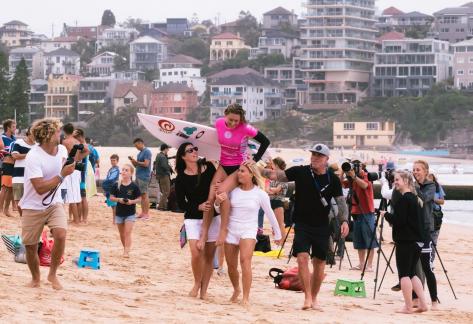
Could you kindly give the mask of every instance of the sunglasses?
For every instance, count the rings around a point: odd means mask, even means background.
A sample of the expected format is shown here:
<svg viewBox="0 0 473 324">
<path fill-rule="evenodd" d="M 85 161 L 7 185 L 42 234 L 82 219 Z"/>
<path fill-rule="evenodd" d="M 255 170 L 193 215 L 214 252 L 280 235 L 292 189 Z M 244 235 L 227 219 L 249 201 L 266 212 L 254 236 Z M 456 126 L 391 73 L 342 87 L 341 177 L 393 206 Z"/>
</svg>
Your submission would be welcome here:
<svg viewBox="0 0 473 324">
<path fill-rule="evenodd" d="M 198 152 L 198 147 L 192 147 L 194 148 L 190 148 L 186 150 L 185 151 L 185 152 L 190 154 L 194 152 L 194 151 L 197 152 Z"/>
</svg>

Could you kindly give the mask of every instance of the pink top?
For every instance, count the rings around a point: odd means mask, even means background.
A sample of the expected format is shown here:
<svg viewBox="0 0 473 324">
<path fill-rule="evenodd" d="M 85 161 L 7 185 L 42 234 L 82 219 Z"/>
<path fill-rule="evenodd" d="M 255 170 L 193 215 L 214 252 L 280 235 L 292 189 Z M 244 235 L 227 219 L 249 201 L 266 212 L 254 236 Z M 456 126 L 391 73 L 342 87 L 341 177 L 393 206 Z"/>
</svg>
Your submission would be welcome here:
<svg viewBox="0 0 473 324">
<path fill-rule="evenodd" d="M 218 141 L 221 146 L 220 164 L 224 166 L 233 166 L 240 165 L 245 160 L 246 152 L 248 145 L 248 137 L 252 138 L 256 136 L 258 132 L 258 130 L 250 125 L 241 123 L 235 129 L 231 129 L 226 126 L 224 117 L 216 120 L 215 125 L 218 137 Z"/>
</svg>

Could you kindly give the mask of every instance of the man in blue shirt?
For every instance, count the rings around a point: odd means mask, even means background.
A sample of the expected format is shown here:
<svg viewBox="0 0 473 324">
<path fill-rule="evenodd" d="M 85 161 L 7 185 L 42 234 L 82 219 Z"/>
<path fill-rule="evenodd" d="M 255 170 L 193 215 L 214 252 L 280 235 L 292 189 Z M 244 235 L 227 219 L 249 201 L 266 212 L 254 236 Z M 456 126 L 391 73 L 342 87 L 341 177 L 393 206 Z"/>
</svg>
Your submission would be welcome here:
<svg viewBox="0 0 473 324">
<path fill-rule="evenodd" d="M 150 150 L 144 146 L 144 141 L 140 138 L 136 138 L 133 142 L 136 148 L 140 151 L 137 156 L 137 159 L 133 159 L 130 155 L 129 159 L 133 165 L 136 169 L 136 183 L 140 189 L 142 200 L 141 198 L 141 203 L 142 213 L 136 217 L 146 220 L 149 218 L 149 205 L 148 188 L 150 180 L 151 174 L 151 166 L 152 154 Z"/>
<path fill-rule="evenodd" d="M 11 153 L 11 149 L 16 139 L 14 135 L 16 131 L 16 123 L 13 119 L 8 119 L 3 122 L 3 128 L 4 132 L 2 135 L 3 154 L 2 165 L 1 188 L 0 197 L 0 212 L 4 211 L 3 212 L 6 216 L 10 217 L 14 216 L 10 214 L 9 209 L 10 203 L 14 204 L 13 203 L 12 180 L 14 165 L 14 160 L 10 154 Z"/>
</svg>

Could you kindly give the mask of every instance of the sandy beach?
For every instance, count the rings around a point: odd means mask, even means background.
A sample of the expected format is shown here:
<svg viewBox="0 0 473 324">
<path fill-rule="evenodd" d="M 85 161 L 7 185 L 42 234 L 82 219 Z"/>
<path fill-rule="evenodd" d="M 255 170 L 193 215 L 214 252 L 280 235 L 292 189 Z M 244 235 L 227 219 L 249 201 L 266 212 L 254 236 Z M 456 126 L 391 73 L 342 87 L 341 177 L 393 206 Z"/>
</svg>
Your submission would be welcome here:
<svg viewBox="0 0 473 324">
<path fill-rule="evenodd" d="M 16 323 L 35 322 L 97 322 L 190 323 L 293 323 L 297 322 L 338 323 L 355 321 L 359 323 L 398 323 L 402 321 L 409 323 L 473 323 L 473 296 L 472 255 L 473 241 L 470 228 L 447 224 L 443 226 L 439 241 L 441 254 L 459 299 L 454 299 L 440 265 L 436 263 L 435 272 L 437 276 L 442 310 L 418 315 L 402 315 L 393 313 L 402 303 L 401 292 L 392 292 L 389 288 L 397 282 L 397 275 L 389 273 L 376 299 L 372 299 L 374 273 L 366 273 L 365 280 L 368 298 L 359 298 L 333 296 L 336 280 L 340 278 L 359 279 L 360 272 L 350 271 L 347 260 L 343 260 L 341 272 L 338 267 L 326 268 L 327 276 L 320 293 L 320 301 L 325 311 L 299 311 L 303 301 L 303 293 L 275 289 L 267 271 L 272 267 L 288 268 L 297 265 L 293 258 L 287 266 L 287 257 L 279 260 L 263 257 L 253 257 L 253 286 L 250 297 L 252 305 L 249 309 L 227 302 L 232 290 L 228 276 L 220 277 L 214 274 L 209 287 L 210 301 L 204 301 L 186 296 L 192 285 L 192 275 L 190 267 L 190 254 L 187 246 L 181 250 L 179 244 L 178 233 L 183 221 L 182 214 L 152 211 L 150 221 L 137 221 L 133 235 L 134 244 L 130 259 L 123 259 L 117 230 L 112 224 L 111 211 L 105 207 L 103 196 L 99 195 L 91 199 L 89 224 L 69 228 L 64 262 L 59 271 L 60 279 L 65 287 L 64 291 L 54 291 L 46 279 L 48 268 L 41 266 L 42 286 L 39 290 L 24 287 L 31 277 L 26 265 L 15 263 L 2 243 L 0 250 L 0 322 Z M 79 269 L 72 261 L 84 247 L 98 249 L 101 254 L 101 270 Z M 19 217 L 13 218 L 0 217 L 0 228 L 2 233 L 13 234 L 20 232 Z M 391 252 L 390 233 L 385 233 L 386 242 L 383 247 L 386 254 Z M 351 243 L 346 243 L 352 261 L 356 259 Z M 293 239 L 291 233 L 286 250 L 288 252 Z M 383 271 L 385 262 L 381 261 Z"/>
</svg>

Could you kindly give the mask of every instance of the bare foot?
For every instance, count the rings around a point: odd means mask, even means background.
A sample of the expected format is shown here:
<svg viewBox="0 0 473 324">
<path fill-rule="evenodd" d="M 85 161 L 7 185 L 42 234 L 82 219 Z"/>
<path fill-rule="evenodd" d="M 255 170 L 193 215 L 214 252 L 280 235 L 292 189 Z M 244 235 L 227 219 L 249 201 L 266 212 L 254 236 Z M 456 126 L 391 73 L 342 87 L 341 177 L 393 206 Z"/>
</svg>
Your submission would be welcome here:
<svg viewBox="0 0 473 324">
<path fill-rule="evenodd" d="M 322 308 L 316 300 L 313 300 L 312 305 L 313 306 L 311 306 L 313 310 L 322 311 L 324 310 Z"/>
<path fill-rule="evenodd" d="M 440 310 L 439 306 L 439 302 L 432 302 L 431 309 L 432 311 L 436 311 Z"/>
<path fill-rule="evenodd" d="M 14 217 L 7 209 L 5 212 L 4 210 L 4 215 L 8 217 Z"/>
<path fill-rule="evenodd" d="M 249 308 L 250 306 L 249 300 L 245 299 L 243 299 L 241 303 L 242 306 L 246 308 Z"/>
<path fill-rule="evenodd" d="M 234 291 L 231 298 L 230 297 L 230 302 L 235 303 L 238 301 L 238 298 L 241 292 L 241 290 L 239 289 L 235 290 Z"/>
<path fill-rule="evenodd" d="M 396 311 L 396 313 L 412 314 L 413 313 L 413 309 L 411 307 L 410 309 L 405 306 L 404 307 Z"/>
<path fill-rule="evenodd" d="M 25 287 L 32 288 L 39 288 L 40 286 L 40 280 L 33 280 L 24 286 L 27 286 Z"/>
<path fill-rule="evenodd" d="M 63 287 L 60 283 L 56 276 L 54 276 L 48 275 L 48 281 L 51 282 L 53 289 L 58 290 L 62 290 L 63 288 Z"/>
<path fill-rule="evenodd" d="M 123 253 L 123 258 L 128 258 L 126 259 L 130 258 L 130 255 L 128 251 L 127 251 Z"/>
<path fill-rule="evenodd" d="M 415 311 L 416 313 L 420 313 L 428 311 L 428 307 L 427 306 L 421 307 L 423 306 L 419 306 Z"/>
<path fill-rule="evenodd" d="M 306 300 L 305 299 L 304 304 L 302 308 L 302 310 L 308 310 L 312 308 L 312 302 L 310 300 Z"/>
<path fill-rule="evenodd" d="M 203 294 L 201 293 L 199 298 L 202 300 L 206 300 L 205 301 L 209 300 L 208 294 L 207 293 Z"/>
<path fill-rule="evenodd" d="M 198 294 L 200 287 L 195 285 L 194 286 L 191 291 L 190 291 L 188 295 L 190 296 L 188 297 L 192 297 L 194 298 L 198 296 Z"/>
</svg>

